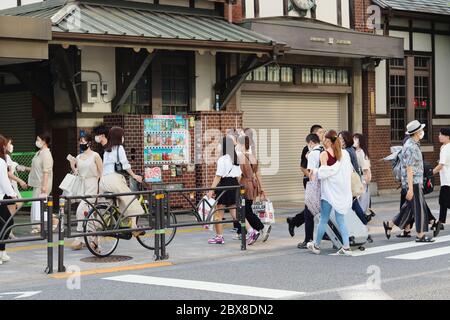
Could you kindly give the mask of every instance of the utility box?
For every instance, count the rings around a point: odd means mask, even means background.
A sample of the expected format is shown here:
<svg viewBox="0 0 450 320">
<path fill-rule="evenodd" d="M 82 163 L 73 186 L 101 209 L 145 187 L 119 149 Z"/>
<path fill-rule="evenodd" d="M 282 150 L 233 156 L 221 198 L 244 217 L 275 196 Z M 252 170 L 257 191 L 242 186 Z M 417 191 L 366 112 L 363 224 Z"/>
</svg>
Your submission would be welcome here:
<svg viewBox="0 0 450 320">
<path fill-rule="evenodd" d="M 100 99 L 100 90 L 101 90 L 99 82 L 93 82 L 87 81 L 89 82 L 82 82 L 82 102 L 85 103 L 98 103 Z"/>
</svg>

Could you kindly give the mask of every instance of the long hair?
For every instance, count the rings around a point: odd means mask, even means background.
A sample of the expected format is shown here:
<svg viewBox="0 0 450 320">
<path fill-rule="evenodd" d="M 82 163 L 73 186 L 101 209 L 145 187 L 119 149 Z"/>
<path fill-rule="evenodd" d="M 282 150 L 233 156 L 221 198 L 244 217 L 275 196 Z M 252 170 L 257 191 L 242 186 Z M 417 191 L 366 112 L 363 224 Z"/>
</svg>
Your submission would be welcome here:
<svg viewBox="0 0 450 320">
<path fill-rule="evenodd" d="M 8 141 L 4 136 L 0 135 L 0 158 L 6 161 L 6 147 L 8 143 Z"/>
<path fill-rule="evenodd" d="M 257 157 L 257 154 L 256 145 L 254 141 L 254 135 L 253 130 L 255 129 L 249 128 L 245 128 L 244 131 L 245 135 L 249 138 L 249 142 L 251 150 L 255 157 Z"/>
<path fill-rule="evenodd" d="M 12 145 L 13 141 L 12 137 L 6 136 L 5 138 L 7 142 L 6 144 L 8 145 L 10 142 Z M 6 150 L 6 154 L 11 155 L 9 151 L 10 150 Z"/>
<path fill-rule="evenodd" d="M 239 165 L 238 162 L 237 155 L 236 153 L 233 139 L 229 136 L 228 135 L 224 137 L 223 136 L 222 145 L 222 156 L 228 154 L 233 162 L 234 165 Z"/>
<path fill-rule="evenodd" d="M 342 146 L 337 133 L 335 130 L 331 130 L 326 133 L 325 138 L 330 140 L 332 144 L 332 148 L 335 156 L 338 161 L 340 161 L 342 157 Z"/>
<path fill-rule="evenodd" d="M 339 134 L 343 139 L 345 142 L 345 148 L 349 148 L 353 146 L 354 142 L 353 143 L 353 138 L 352 134 L 348 131 L 341 131 Z"/>
<path fill-rule="evenodd" d="M 114 127 L 109 131 L 108 138 L 108 142 L 105 148 L 105 151 L 110 152 L 111 152 L 113 147 L 119 146 L 122 145 L 122 139 L 124 135 L 124 130 L 120 127 Z"/>
<path fill-rule="evenodd" d="M 366 157 L 369 159 L 369 153 L 367 144 L 367 140 L 364 135 L 357 133 L 355 134 L 354 134 L 353 138 L 357 138 L 359 141 L 359 146 L 364 152 Z"/>
</svg>

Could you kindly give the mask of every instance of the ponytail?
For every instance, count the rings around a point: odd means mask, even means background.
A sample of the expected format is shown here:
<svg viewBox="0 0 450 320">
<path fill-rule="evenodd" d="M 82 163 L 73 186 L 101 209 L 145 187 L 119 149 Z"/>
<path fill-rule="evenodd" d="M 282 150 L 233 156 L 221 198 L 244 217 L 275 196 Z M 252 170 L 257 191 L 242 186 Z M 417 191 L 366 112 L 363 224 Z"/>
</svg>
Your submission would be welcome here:
<svg viewBox="0 0 450 320">
<path fill-rule="evenodd" d="M 342 145 L 336 131 L 335 130 L 331 130 L 326 133 L 325 138 L 329 139 L 331 141 L 332 145 L 331 147 L 332 147 L 335 157 L 338 161 L 340 161 L 342 157 Z"/>
</svg>

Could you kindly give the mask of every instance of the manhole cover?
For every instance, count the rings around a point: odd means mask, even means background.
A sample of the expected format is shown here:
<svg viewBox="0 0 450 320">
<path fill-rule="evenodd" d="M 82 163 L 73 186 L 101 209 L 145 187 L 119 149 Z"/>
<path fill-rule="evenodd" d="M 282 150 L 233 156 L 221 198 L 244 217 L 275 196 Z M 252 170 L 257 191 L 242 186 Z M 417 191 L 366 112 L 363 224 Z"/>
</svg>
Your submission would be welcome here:
<svg viewBox="0 0 450 320">
<path fill-rule="evenodd" d="M 90 257 L 81 259 L 82 262 L 95 263 L 106 263 L 121 262 L 125 261 L 132 260 L 132 257 L 127 256 L 115 255 L 111 255 L 113 256 L 103 257 L 105 258 L 95 257 Z"/>
</svg>

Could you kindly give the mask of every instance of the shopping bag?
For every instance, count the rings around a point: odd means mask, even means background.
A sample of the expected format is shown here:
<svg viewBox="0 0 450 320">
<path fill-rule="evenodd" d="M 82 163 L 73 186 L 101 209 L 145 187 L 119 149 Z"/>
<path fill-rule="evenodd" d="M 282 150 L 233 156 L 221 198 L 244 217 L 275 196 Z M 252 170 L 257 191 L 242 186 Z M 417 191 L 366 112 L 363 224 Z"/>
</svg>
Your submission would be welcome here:
<svg viewBox="0 0 450 320">
<path fill-rule="evenodd" d="M 83 184 L 80 177 L 69 173 L 65 177 L 61 183 L 59 187 L 62 191 L 63 190 L 65 195 L 70 196 L 75 196 L 84 194 L 83 193 L 83 189 L 82 191 Z"/>
<path fill-rule="evenodd" d="M 370 190 L 368 185 L 364 185 L 365 187 L 365 191 L 358 199 L 359 205 L 360 205 L 363 212 L 366 213 L 368 210 L 370 206 L 370 202 L 371 198 Z"/>
<path fill-rule="evenodd" d="M 358 198 L 356 197 L 360 197 L 365 191 L 364 186 L 361 179 L 360 175 L 354 170 L 352 173 L 351 178 L 351 182 L 352 196 Z"/>
<path fill-rule="evenodd" d="M 310 181 L 307 184 L 305 190 L 305 204 L 310 212 L 314 216 L 320 213 L 321 203 L 321 187 L 320 182 L 317 178 L 316 180 Z"/>
<path fill-rule="evenodd" d="M 252 208 L 253 212 L 257 215 L 263 224 L 271 224 L 275 223 L 275 213 L 274 209 L 273 204 L 269 199 L 266 199 L 268 200 L 255 202 L 252 206 Z"/>
<path fill-rule="evenodd" d="M 215 204 L 216 200 L 213 198 L 209 198 L 205 195 L 201 200 L 198 206 L 198 211 L 203 221 L 207 221 L 207 219 L 209 215 Z M 213 225 L 204 225 L 203 228 L 209 230 L 213 230 Z"/>
</svg>

